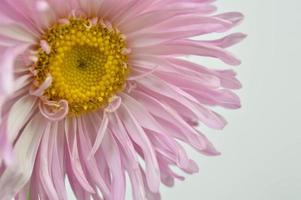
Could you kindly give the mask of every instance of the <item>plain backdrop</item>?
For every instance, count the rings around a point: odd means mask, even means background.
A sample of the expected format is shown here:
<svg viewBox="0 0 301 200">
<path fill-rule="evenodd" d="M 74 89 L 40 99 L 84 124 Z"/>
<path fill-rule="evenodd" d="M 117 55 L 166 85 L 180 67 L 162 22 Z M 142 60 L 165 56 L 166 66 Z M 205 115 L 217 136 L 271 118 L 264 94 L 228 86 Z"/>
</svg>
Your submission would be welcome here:
<svg viewBox="0 0 301 200">
<path fill-rule="evenodd" d="M 222 153 L 220 157 L 206 157 L 196 153 L 193 149 L 188 149 L 188 153 L 198 162 L 200 169 L 198 174 L 189 177 L 183 182 L 177 182 L 172 189 L 161 186 L 162 200 L 297 200 L 301 200 L 301 119 L 300 115 L 301 111 L 301 45 L 300 41 L 301 33 L 301 0 L 220 0 L 215 3 L 219 8 L 219 12 L 228 11 L 241 11 L 246 17 L 245 21 L 232 32 L 239 31 L 249 34 L 248 38 L 242 43 L 229 49 L 244 61 L 241 66 L 235 67 L 239 78 L 243 84 L 243 89 L 238 92 L 242 100 L 242 108 L 236 111 L 220 109 L 217 110 L 228 120 L 229 124 L 223 131 L 214 131 L 203 127 L 199 127 Z M 221 68 L 226 65 L 213 61 L 190 57 L 197 62 L 206 63 L 209 67 Z M 131 200 L 130 188 L 127 194 L 127 200 Z"/>
</svg>

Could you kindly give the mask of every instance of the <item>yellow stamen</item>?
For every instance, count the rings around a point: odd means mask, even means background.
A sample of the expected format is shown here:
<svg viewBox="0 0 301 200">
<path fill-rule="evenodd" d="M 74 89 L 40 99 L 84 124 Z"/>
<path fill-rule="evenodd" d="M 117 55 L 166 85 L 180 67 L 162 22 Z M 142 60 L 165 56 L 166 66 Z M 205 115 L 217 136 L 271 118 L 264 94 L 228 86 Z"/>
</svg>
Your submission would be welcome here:
<svg viewBox="0 0 301 200">
<path fill-rule="evenodd" d="M 42 40 L 46 41 L 51 49 L 50 53 L 40 48 L 38 52 L 38 61 L 35 68 L 37 72 L 35 79 L 41 85 L 49 73 L 53 79 L 52 85 L 45 91 L 44 95 L 50 100 L 58 101 L 64 99 L 68 101 L 69 107 L 69 115 L 78 115 L 87 112 L 96 110 L 102 107 L 108 103 L 110 98 L 114 96 L 119 91 L 123 90 L 127 76 L 129 72 L 128 66 L 126 63 L 128 58 L 124 51 L 126 44 L 121 34 L 113 28 L 109 29 L 100 23 L 92 25 L 88 19 L 78 18 L 72 18 L 68 24 L 56 24 L 43 36 Z"/>
</svg>

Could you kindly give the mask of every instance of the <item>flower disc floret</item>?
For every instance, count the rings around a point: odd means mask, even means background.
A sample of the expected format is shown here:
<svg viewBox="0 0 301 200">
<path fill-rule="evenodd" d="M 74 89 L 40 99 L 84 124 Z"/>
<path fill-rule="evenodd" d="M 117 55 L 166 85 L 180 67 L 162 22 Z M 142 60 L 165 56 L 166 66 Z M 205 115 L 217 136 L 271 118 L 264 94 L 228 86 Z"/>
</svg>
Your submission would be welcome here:
<svg viewBox="0 0 301 200">
<path fill-rule="evenodd" d="M 124 88 L 125 83 L 129 70 L 127 64 L 127 57 L 124 53 L 126 46 L 125 40 L 117 30 L 111 27 L 107 27 L 104 23 L 98 23 L 92 24 L 88 19 L 78 18 L 70 19 L 68 23 L 55 25 L 43 36 L 42 40 L 46 42 L 49 47 L 49 53 L 41 47 L 38 52 L 38 61 L 35 67 L 37 74 L 35 78 L 41 85 L 50 74 L 53 80 L 50 87 L 45 91 L 44 96 L 49 100 L 58 101 L 63 99 L 68 101 L 70 115 L 76 115 L 91 111 L 97 110 L 107 104 L 113 96 Z"/>
</svg>

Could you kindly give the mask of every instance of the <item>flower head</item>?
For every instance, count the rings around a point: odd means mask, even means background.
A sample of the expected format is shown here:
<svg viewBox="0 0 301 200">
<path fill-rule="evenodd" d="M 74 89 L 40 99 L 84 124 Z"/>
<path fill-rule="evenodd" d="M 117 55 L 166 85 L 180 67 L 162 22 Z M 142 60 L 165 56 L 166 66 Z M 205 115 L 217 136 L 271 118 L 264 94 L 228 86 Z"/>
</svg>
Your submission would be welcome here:
<svg viewBox="0 0 301 200">
<path fill-rule="evenodd" d="M 214 129 L 221 129 L 226 125 L 226 121 L 209 107 L 217 106 L 233 109 L 240 108 L 239 98 L 231 91 L 241 87 L 232 70 L 213 70 L 182 58 L 191 55 L 216 58 L 230 65 L 239 65 L 240 61 L 224 49 L 241 41 L 246 35 L 239 33 L 231 34 L 221 39 L 213 40 L 195 40 L 190 38 L 206 34 L 226 32 L 239 23 L 243 18 L 241 14 L 235 12 L 213 15 L 216 9 L 211 0 L 67 0 L 63 1 L 53 0 L 3 0 L 0 5 L 0 187 L 0 197 L 4 200 L 28 196 L 32 199 L 67 199 L 65 177 L 67 177 L 75 194 L 78 199 L 105 199 L 120 200 L 124 199 L 126 174 L 131 182 L 134 200 L 160 199 L 159 187 L 161 182 L 168 186 L 172 186 L 175 179 L 184 179 L 172 170 L 171 166 L 175 166 L 190 174 L 199 171 L 196 163 L 189 158 L 179 141 L 186 143 L 205 155 L 219 155 L 207 138 L 195 128 L 200 123 Z"/>
</svg>

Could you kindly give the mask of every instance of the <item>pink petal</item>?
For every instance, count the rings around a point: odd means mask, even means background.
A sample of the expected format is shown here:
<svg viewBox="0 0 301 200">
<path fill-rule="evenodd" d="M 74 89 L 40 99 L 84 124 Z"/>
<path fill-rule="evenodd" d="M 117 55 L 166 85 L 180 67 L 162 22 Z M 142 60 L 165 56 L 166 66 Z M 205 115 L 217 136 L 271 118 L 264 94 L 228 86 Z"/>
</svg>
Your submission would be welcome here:
<svg viewBox="0 0 301 200">
<path fill-rule="evenodd" d="M 93 181 L 98 187 L 102 192 L 105 197 L 109 197 L 110 193 L 109 189 L 100 172 L 97 166 L 96 159 L 95 161 L 94 155 L 89 158 L 85 157 L 91 152 L 92 146 L 89 135 L 89 133 L 95 130 L 88 128 L 92 126 L 88 122 L 88 120 L 84 120 L 84 118 L 78 118 L 78 131 L 80 147 L 81 155 L 84 156 L 82 159 L 87 169 L 88 173 Z"/>
<path fill-rule="evenodd" d="M 112 178 L 111 195 L 111 199 L 114 200 L 124 199 L 125 193 L 125 178 L 124 171 L 122 168 L 120 153 L 117 145 L 114 138 L 110 134 L 106 134 L 104 138 L 104 141 L 102 146 L 105 158 L 107 162 L 110 169 Z"/>
<path fill-rule="evenodd" d="M 35 160 L 43 133 L 45 129 L 45 120 L 40 114 L 36 114 L 29 123 L 28 123 L 14 147 L 13 151 L 16 157 L 14 164 L 6 168 L 6 169 L 0 178 L 0 189 L 1 187 L 0 194 L 1 198 L 6 199 L 12 199 L 16 194 L 30 179 L 35 162 Z"/>
<path fill-rule="evenodd" d="M 39 176 L 43 187 L 45 192 L 49 198 L 54 199 L 58 199 L 58 196 L 55 188 L 54 185 L 51 173 L 52 158 L 53 148 L 53 144 L 54 142 L 52 133 L 54 128 L 55 130 L 57 126 L 57 123 L 52 125 L 49 123 L 47 123 L 41 143 L 41 146 L 38 157 L 40 158 L 39 165 L 40 163 L 39 172 Z"/>
<path fill-rule="evenodd" d="M 147 136 L 133 115 L 129 109 L 123 104 L 120 109 L 120 116 L 127 130 L 133 141 L 139 145 L 143 151 L 143 153 L 145 158 L 146 166 L 147 182 L 151 190 L 151 191 L 156 192 L 159 190 L 160 180 L 160 174 L 158 164 L 157 162 L 155 153 L 149 140 Z"/>
<path fill-rule="evenodd" d="M 8 114 L 7 127 L 7 132 L 8 138 L 10 141 L 14 141 L 19 133 L 19 132 L 30 118 L 35 110 L 36 106 L 37 108 L 36 102 L 36 98 L 32 96 L 27 95 L 23 97 L 22 97 L 13 105 Z"/>
<path fill-rule="evenodd" d="M 66 171 L 73 174 L 75 179 L 78 181 L 79 185 L 83 187 L 87 192 L 91 193 L 95 193 L 94 189 L 93 188 L 87 179 L 85 174 L 81 163 L 79 157 L 78 147 L 76 134 L 77 128 L 77 123 L 75 119 L 71 120 L 65 120 L 65 126 L 66 142 L 68 153 L 68 154 L 70 165 L 69 165 L 71 169 L 70 169 Z"/>
<path fill-rule="evenodd" d="M 16 57 L 25 51 L 28 47 L 30 45 L 26 44 L 22 44 L 24 45 L 19 45 L 15 47 L 11 47 L 6 49 L 3 53 L 0 58 L 0 67 L 1 71 L 0 76 L 0 96 L 5 96 L 11 94 L 13 91 L 14 84 L 13 83 L 14 77 L 13 79 L 14 64 Z"/>
</svg>

